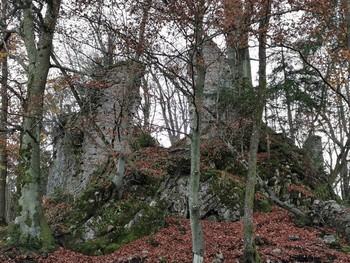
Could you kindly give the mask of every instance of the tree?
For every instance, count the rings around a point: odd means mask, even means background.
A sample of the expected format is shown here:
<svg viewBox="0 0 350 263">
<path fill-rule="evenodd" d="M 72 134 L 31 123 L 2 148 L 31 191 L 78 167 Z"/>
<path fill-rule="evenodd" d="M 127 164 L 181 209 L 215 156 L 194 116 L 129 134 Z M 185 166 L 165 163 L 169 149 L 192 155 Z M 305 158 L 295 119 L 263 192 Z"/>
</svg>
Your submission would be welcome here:
<svg viewBox="0 0 350 263">
<path fill-rule="evenodd" d="M 320 1 L 317 6 L 310 2 L 302 2 L 296 1 L 290 2 L 291 9 L 298 10 L 302 15 L 284 30 L 279 33 L 274 32 L 276 44 L 284 46 L 286 53 L 293 54 L 292 58 L 294 65 L 288 69 L 283 67 L 288 76 L 288 82 L 294 86 L 288 101 L 297 106 L 294 116 L 294 130 L 290 129 L 290 135 L 299 142 L 304 141 L 309 134 L 323 135 L 327 140 L 329 158 L 325 165 L 330 171 L 329 183 L 333 185 L 333 189 L 341 189 L 341 197 L 346 201 L 349 191 L 349 174 L 347 160 L 349 153 L 350 140 L 348 129 L 350 98 L 348 90 L 349 66 L 349 40 L 348 36 L 349 26 L 349 4 L 347 0 L 341 1 Z M 278 128 L 285 130 L 285 125 L 281 122 Z M 291 116 L 288 116 L 289 127 L 292 127 Z M 283 20 L 277 21 L 282 24 Z"/>
<path fill-rule="evenodd" d="M 124 174 L 128 165 L 133 165 L 128 156 L 131 151 L 130 139 L 134 134 L 136 125 L 141 128 L 141 120 L 136 124 L 137 113 L 141 101 L 140 88 L 146 65 L 143 61 L 144 52 L 148 49 L 149 25 L 149 11 L 152 5 L 152 1 L 132 1 L 127 3 L 111 0 L 112 1 L 78 2 L 62 11 L 74 17 L 67 16 L 61 24 L 59 37 L 65 37 L 68 48 L 66 55 L 71 55 L 70 68 L 61 65 L 66 61 L 59 61 L 58 56 L 54 57 L 55 66 L 61 70 L 79 107 L 72 105 L 73 112 L 68 115 L 68 119 L 78 115 L 78 120 L 83 124 L 78 127 L 82 142 L 80 143 L 81 155 L 75 157 L 73 152 L 69 151 L 62 153 L 65 158 L 74 159 L 74 168 L 68 165 L 65 172 L 57 166 L 56 162 L 49 177 L 48 192 L 52 193 L 53 188 L 60 188 L 78 197 L 84 191 L 90 180 L 103 175 L 110 175 L 114 183 L 111 187 L 118 193 L 114 196 L 121 197 L 124 184 Z M 64 108 L 54 114 L 58 120 L 62 119 L 64 124 L 63 128 L 68 134 L 77 123 L 63 120 L 66 116 Z M 93 37 L 70 27 L 69 19 L 76 19 L 84 26 L 84 30 L 91 32 Z M 127 21 L 120 16 L 120 12 L 125 12 L 129 15 Z M 56 184 L 57 180 L 52 180 L 56 175 L 62 180 L 63 184 Z M 59 143 L 66 143 L 68 139 L 58 138 Z M 71 94 L 63 96 L 63 100 L 68 99 Z M 77 40 L 85 43 L 81 45 L 76 45 Z M 56 99 L 57 91 L 52 91 Z M 145 120 L 145 126 L 149 126 Z"/>
<path fill-rule="evenodd" d="M 204 252 L 205 250 L 204 235 L 200 219 L 199 190 L 200 174 L 200 144 L 202 123 L 203 107 L 203 98 L 205 78 L 206 71 L 205 67 L 205 63 L 203 55 L 203 44 L 205 41 L 204 28 L 203 26 L 206 4 L 204 0 L 200 0 L 197 5 L 193 5 L 193 25 L 194 45 L 191 57 L 191 69 L 193 88 L 191 123 L 191 172 L 189 190 L 189 202 L 190 220 L 192 236 L 193 263 L 200 263 L 204 261 Z"/>
<path fill-rule="evenodd" d="M 256 249 L 254 239 L 253 210 L 255 194 L 255 190 L 257 167 L 257 155 L 263 112 L 266 101 L 266 43 L 270 12 L 270 1 L 265 2 L 264 2 L 258 7 L 259 9 L 260 20 L 258 33 L 259 49 L 259 83 L 256 98 L 256 105 L 251 117 L 252 123 L 252 132 L 250 140 L 248 168 L 245 192 L 244 219 L 244 262 L 254 263 L 255 262 L 261 262 L 261 260 Z"/>
<path fill-rule="evenodd" d="M 24 43 L 28 58 L 27 81 L 27 96 L 25 104 L 25 112 L 23 118 L 23 131 L 21 140 L 20 157 L 20 173 L 17 181 L 18 191 L 18 214 L 16 218 L 15 223 L 19 231 L 18 241 L 21 245 L 41 248 L 46 251 L 53 248 L 55 244 L 51 231 L 44 216 L 41 200 L 40 183 L 41 179 L 40 166 L 40 141 L 43 113 L 43 102 L 46 82 L 50 66 L 50 57 L 52 53 L 53 46 L 52 42 L 61 3 L 61 0 L 52 0 L 44 4 L 34 1 L 21 1 L 18 6 L 21 10 L 22 22 L 20 33 Z"/>
<path fill-rule="evenodd" d="M 8 95 L 7 87 L 8 77 L 8 62 L 6 46 L 6 41 L 5 41 L 7 33 L 6 31 L 7 27 L 6 22 L 7 24 L 7 11 L 8 7 L 7 0 L 1 0 L 1 14 L 2 20 L 1 29 L 3 41 L 1 52 L 2 61 L 1 62 L 1 92 L 0 90 L 1 98 L 0 121 L 1 132 L 0 130 L 0 225 L 6 223 L 6 190 L 7 168 L 7 127 Z"/>
<path fill-rule="evenodd" d="M 180 140 L 182 135 L 188 134 L 188 104 L 187 97 L 182 90 L 180 83 L 175 79 L 167 77 L 165 73 L 158 75 L 154 72 L 155 73 L 151 72 L 152 78 L 156 86 L 155 95 L 159 102 L 159 107 L 161 108 L 161 112 L 167 134 L 171 145 L 174 145 Z M 164 85 L 160 84 L 164 81 Z"/>
<path fill-rule="evenodd" d="M 152 0 L 148 0 L 143 3 L 141 23 L 136 47 L 134 60 L 131 66 L 131 72 L 121 96 L 121 106 L 122 108 L 120 117 L 120 125 L 118 128 L 118 139 L 121 146 L 118 159 L 117 172 L 113 179 L 115 185 L 120 199 L 121 198 L 126 162 L 127 154 L 130 150 L 129 140 L 132 132 L 134 109 L 135 104 L 140 93 L 139 90 L 141 76 L 143 72 L 143 67 L 141 61 L 141 56 L 144 52 L 145 46 L 145 37 L 146 27 L 149 17 L 149 11 L 151 7 Z"/>
</svg>

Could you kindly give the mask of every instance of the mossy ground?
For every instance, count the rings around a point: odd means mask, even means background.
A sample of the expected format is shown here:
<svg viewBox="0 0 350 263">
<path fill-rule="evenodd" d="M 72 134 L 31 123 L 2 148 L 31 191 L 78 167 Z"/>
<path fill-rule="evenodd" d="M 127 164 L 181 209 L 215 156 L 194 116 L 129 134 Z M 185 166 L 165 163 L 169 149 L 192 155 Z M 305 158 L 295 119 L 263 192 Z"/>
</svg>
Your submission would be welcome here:
<svg viewBox="0 0 350 263">
<path fill-rule="evenodd" d="M 113 191 L 113 189 L 108 181 L 100 182 L 93 181 L 87 188 L 82 197 L 73 202 L 73 198 L 64 198 L 59 190 L 57 196 L 47 201 L 46 209 L 52 213 L 47 215 L 51 218 L 50 223 L 53 230 L 58 232 L 56 238 L 60 244 L 82 253 L 89 255 L 97 255 L 110 253 L 120 248 L 124 245 L 136 239 L 149 234 L 164 226 L 165 212 L 165 204 L 158 202 L 150 205 L 153 196 L 155 195 L 160 183 L 159 178 L 152 177 L 146 180 L 144 185 L 129 184 L 126 188 L 122 199 L 118 200 L 114 199 L 112 194 L 107 196 L 106 191 Z M 93 240 L 84 240 L 84 233 L 87 221 L 89 221 L 89 226 L 94 229 L 96 236 Z M 132 221 L 137 213 L 142 213 L 142 219 L 135 222 L 129 227 L 124 227 Z M 59 210 L 57 214 L 52 211 L 55 207 Z"/>
<path fill-rule="evenodd" d="M 0 248 L 5 246 L 7 242 L 6 243 L 6 238 L 9 231 L 9 226 L 3 225 L 1 226 L 0 227 Z"/>
<path fill-rule="evenodd" d="M 81 198 L 77 200 L 62 193 L 58 194 L 56 198 L 52 199 L 50 204 L 58 207 L 62 213 L 50 220 L 51 227 L 54 231 L 58 229 L 58 235 L 55 239 L 63 245 L 86 254 L 93 255 L 110 253 L 120 248 L 126 244 L 138 238 L 149 234 L 164 226 L 167 205 L 159 202 L 154 206 L 150 206 L 152 199 L 157 200 L 157 191 L 162 181 L 167 176 L 190 175 L 190 162 L 189 151 L 185 150 L 179 153 L 171 153 L 158 146 L 142 148 L 143 144 L 137 143 L 134 154 L 130 157 L 135 166 L 137 174 L 133 170 L 128 171 L 127 183 L 122 200 L 114 200 L 111 185 L 111 178 L 98 176 L 99 180 L 92 181 Z M 202 143 L 202 181 L 209 181 L 213 191 L 227 207 L 233 207 L 237 204 L 243 208 L 246 168 L 242 163 L 246 155 L 237 156 L 238 152 L 233 152 L 220 142 Z M 268 159 L 262 143 L 258 168 L 259 174 L 265 181 L 276 175 L 276 169 L 279 170 L 280 182 L 290 175 L 296 176 L 291 181 L 310 182 L 314 172 L 306 169 L 302 151 L 277 137 L 271 137 L 271 155 Z M 270 212 L 273 204 L 263 191 L 258 188 L 259 193 L 255 195 L 255 211 Z M 84 225 L 90 219 L 95 222 L 94 228 L 97 233 L 96 239 L 83 241 Z M 319 197 L 327 198 L 329 189 L 325 186 L 320 186 L 314 190 Z M 140 211 L 142 215 L 142 220 L 136 221 L 134 225 L 129 228 L 124 228 Z M 135 180 L 135 174 L 142 177 L 142 180 Z M 147 138 L 145 146 L 151 146 Z"/>
</svg>

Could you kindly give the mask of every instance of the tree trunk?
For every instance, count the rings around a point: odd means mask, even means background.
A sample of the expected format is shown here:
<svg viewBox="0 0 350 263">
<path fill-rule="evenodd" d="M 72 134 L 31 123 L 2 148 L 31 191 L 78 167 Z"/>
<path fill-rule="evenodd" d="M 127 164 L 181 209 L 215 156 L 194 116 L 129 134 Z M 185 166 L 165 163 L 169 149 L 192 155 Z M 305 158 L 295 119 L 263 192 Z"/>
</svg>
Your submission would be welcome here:
<svg viewBox="0 0 350 263">
<path fill-rule="evenodd" d="M 260 259 L 254 243 L 254 234 L 253 215 L 253 211 L 255 192 L 256 177 L 257 159 L 257 153 L 259 141 L 261 121 L 258 118 L 259 113 L 257 112 L 257 116 L 254 117 L 253 124 L 253 128 L 250 143 L 248 171 L 246 183 L 245 201 L 244 212 L 244 262 L 248 262 L 251 263 L 256 262 L 260 262 Z"/>
<path fill-rule="evenodd" d="M 127 155 L 131 152 L 130 147 L 130 143 L 129 141 L 134 129 L 133 128 L 133 118 L 135 111 L 135 106 L 137 102 L 139 94 L 139 89 L 141 76 L 143 72 L 143 65 L 139 62 L 139 57 L 137 57 L 131 66 L 131 72 L 120 98 L 121 103 L 120 108 L 120 114 L 118 123 L 116 127 L 118 140 L 120 147 L 119 155 L 116 174 L 113 179 L 113 183 L 115 184 L 118 198 L 120 199 L 122 196 L 124 177 L 127 160 Z"/>
<path fill-rule="evenodd" d="M 20 155 L 20 172 L 17 184 L 19 197 L 18 202 L 18 213 L 15 222 L 19 229 L 19 243 L 24 246 L 28 246 L 36 248 L 40 248 L 45 251 L 53 248 L 55 244 L 51 231 L 44 216 L 41 200 L 40 181 L 41 181 L 40 162 L 40 138 L 41 126 L 43 115 L 43 101 L 48 72 L 50 67 L 50 56 L 52 52 L 52 43 L 53 35 L 59 11 L 60 4 L 60 0 L 49 1 L 43 21 L 37 22 L 34 12 L 33 3 L 29 6 L 22 10 L 23 22 L 22 34 L 27 52 L 29 62 L 27 76 L 28 76 L 27 93 L 25 112 L 23 119 L 23 132 L 21 140 Z M 38 39 L 36 39 L 36 33 L 39 29 Z"/>
<path fill-rule="evenodd" d="M 290 131 L 290 137 L 293 142 L 294 144 L 296 140 L 295 132 L 293 116 L 292 112 L 291 93 L 290 95 L 291 84 L 290 86 L 291 81 L 288 78 L 286 70 L 286 65 L 283 47 L 281 53 L 282 58 L 283 70 L 284 83 L 286 87 L 285 89 L 285 93 L 287 110 L 287 115 L 288 123 Z"/>
<path fill-rule="evenodd" d="M 145 41 L 146 27 L 148 20 L 149 12 L 151 5 L 151 0 L 145 2 L 142 19 L 140 25 L 140 29 L 138 37 L 138 44 L 134 60 L 131 65 L 130 75 L 122 92 L 120 102 L 121 100 L 119 122 L 116 128 L 118 131 L 118 140 L 121 147 L 120 149 L 116 174 L 113 179 L 113 183 L 115 184 L 118 198 L 120 199 L 122 196 L 124 177 L 127 160 L 127 155 L 130 151 L 129 139 L 133 132 L 133 118 L 135 111 L 135 105 L 139 97 L 139 88 L 142 75 L 144 71 L 144 65 L 140 61 L 141 56 L 145 48 Z"/>
<path fill-rule="evenodd" d="M 266 12 L 260 23 L 259 30 L 259 82 L 257 98 L 255 111 L 253 112 L 252 119 L 253 124 L 252 133 L 250 141 L 248 171 L 246 183 L 245 203 L 244 210 L 244 262 L 250 263 L 261 262 L 258 252 L 255 246 L 254 238 L 253 209 L 255 192 L 257 161 L 257 153 L 260 135 L 261 125 L 263 113 L 266 101 L 266 34 L 269 20 L 268 15 L 270 8 L 270 4 L 267 4 L 264 8 Z"/>
<path fill-rule="evenodd" d="M 344 196 L 344 200 L 348 203 L 346 204 L 350 204 L 350 177 L 348 165 L 348 162 L 345 163 L 346 167 L 344 172 L 343 170 Z M 350 51 L 350 5 L 350 0 L 346 0 L 345 3 L 346 17 L 347 43 L 347 49 Z M 346 129 L 347 133 L 347 138 L 348 140 L 350 136 L 349 131 L 350 130 Z M 350 74 L 350 70 L 349 68 L 349 72 Z M 348 87 L 347 91 L 349 89 Z M 347 94 L 349 94 L 348 91 Z M 345 120 L 345 115 L 344 118 Z"/>
<path fill-rule="evenodd" d="M 5 46 L 4 44 L 1 53 L 6 55 L 2 56 L 1 70 L 2 74 L 1 79 L 1 98 L 0 121 L 0 126 L 3 131 L 0 132 L 0 225 L 7 223 L 6 222 L 6 190 L 7 168 L 7 118 L 8 102 L 7 87 L 8 71 L 7 58 Z M 7 10 L 7 0 L 2 0 L 1 3 L 2 11 L 2 15 L 1 13 L 3 23 L 2 26 L 2 32 L 6 32 L 7 20 L 6 22 Z M 4 35 L 2 39 L 5 39 Z"/>
<path fill-rule="evenodd" d="M 193 82 L 193 106 L 191 126 L 191 170 L 189 190 L 189 203 L 190 221 L 192 236 L 193 263 L 200 263 L 204 262 L 204 256 L 205 246 L 203 229 L 200 220 L 199 188 L 200 178 L 200 143 L 203 108 L 203 100 L 205 77 L 206 72 L 203 51 L 203 44 L 204 40 L 203 25 L 205 1 L 200 1 L 201 8 L 198 8 L 199 12 L 195 15 L 194 24 L 195 43 L 192 60 L 193 73 L 192 78 Z"/>
</svg>

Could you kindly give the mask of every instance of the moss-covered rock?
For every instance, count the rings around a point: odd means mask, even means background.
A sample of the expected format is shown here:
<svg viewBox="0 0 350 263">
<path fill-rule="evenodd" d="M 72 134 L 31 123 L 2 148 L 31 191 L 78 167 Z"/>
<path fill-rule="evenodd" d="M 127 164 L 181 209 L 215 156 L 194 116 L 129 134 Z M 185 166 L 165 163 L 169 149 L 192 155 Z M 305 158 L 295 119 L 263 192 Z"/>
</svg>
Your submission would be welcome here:
<svg viewBox="0 0 350 263">
<path fill-rule="evenodd" d="M 272 201 L 264 195 L 257 193 L 256 195 L 255 193 L 254 206 L 254 211 L 259 212 L 267 213 L 271 212 L 273 205 Z"/>
<path fill-rule="evenodd" d="M 190 151 L 186 147 L 167 149 L 159 147 L 150 147 L 142 148 L 141 144 L 137 143 L 137 150 L 129 156 L 134 167 L 127 169 L 124 196 L 119 200 L 113 199 L 113 187 L 110 177 L 97 169 L 95 178 L 87 187 L 81 198 L 74 200 L 70 197 L 66 198 L 60 194 L 56 196 L 62 202 L 74 201 L 74 205 L 65 215 L 63 221 L 51 222 L 52 226 L 64 226 L 65 230 L 59 240 L 66 246 L 90 255 L 109 253 L 142 236 L 147 235 L 164 225 L 164 218 L 168 216 L 188 217 L 188 181 L 190 173 Z M 222 143 L 212 144 L 208 142 L 202 145 L 201 175 L 199 197 L 201 204 L 201 218 L 207 220 L 234 221 L 240 219 L 243 214 L 243 207 L 245 187 L 244 183 L 247 172 L 246 166 L 247 160 L 243 150 L 241 154 Z M 270 155 L 264 151 L 268 149 L 261 146 L 258 156 L 258 173 L 279 199 L 300 208 L 302 206 L 305 211 L 312 206 L 315 198 L 328 198 L 331 190 L 327 184 L 320 184 L 323 180 L 322 176 L 315 181 L 317 173 L 307 166 L 303 151 L 278 136 L 271 136 Z M 267 212 L 271 211 L 272 203 L 268 196 L 262 188 L 257 187 L 257 192 L 255 196 L 255 211 Z M 232 147 L 237 148 L 237 144 Z"/>
<path fill-rule="evenodd" d="M 137 133 L 132 136 L 130 144 L 133 151 L 136 151 L 146 147 L 155 147 L 157 144 L 156 140 L 149 134 L 141 132 Z"/>
</svg>

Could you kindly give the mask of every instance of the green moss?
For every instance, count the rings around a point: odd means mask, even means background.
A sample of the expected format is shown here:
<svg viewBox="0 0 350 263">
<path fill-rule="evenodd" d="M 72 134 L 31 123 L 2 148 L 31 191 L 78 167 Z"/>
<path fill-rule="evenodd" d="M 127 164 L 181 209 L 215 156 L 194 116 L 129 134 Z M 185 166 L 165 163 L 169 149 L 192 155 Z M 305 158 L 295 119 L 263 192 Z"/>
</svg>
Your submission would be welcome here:
<svg viewBox="0 0 350 263">
<path fill-rule="evenodd" d="M 263 165 L 259 165 L 258 171 L 259 169 L 259 175 L 262 179 L 267 180 L 274 176 L 276 174 L 276 170 L 279 170 L 280 166 L 280 163 L 278 162 L 279 161 L 274 159 L 270 159 Z"/>
<path fill-rule="evenodd" d="M 211 179 L 216 180 L 220 179 L 221 175 L 221 174 L 218 170 L 212 169 L 207 169 L 202 172 L 200 180 L 205 182 L 206 181 Z"/>
<path fill-rule="evenodd" d="M 134 152 L 135 151 L 136 151 L 143 148 L 150 147 L 155 147 L 156 145 L 156 141 L 150 134 L 140 133 L 141 134 L 134 135 L 132 139 L 131 140 L 131 146 Z"/>
<path fill-rule="evenodd" d="M 245 248 L 243 261 L 242 262 L 246 263 L 250 263 L 252 262 L 257 263 L 261 263 L 262 261 L 259 255 L 258 251 L 256 247 L 255 242 L 252 243 L 254 244 L 250 247 L 249 248 Z"/>
<path fill-rule="evenodd" d="M 38 237 L 32 235 L 28 233 L 21 233 L 19 225 L 14 224 L 6 229 L 6 233 L 0 236 L 7 236 L 6 241 L 8 245 L 14 245 L 18 246 L 20 253 L 24 253 L 28 251 L 33 252 L 52 252 L 55 248 L 55 243 L 50 229 L 47 225 L 45 227 L 41 225 L 41 233 Z"/>
<path fill-rule="evenodd" d="M 74 198 L 71 194 L 65 193 L 65 192 L 62 187 L 55 187 L 51 196 L 50 200 L 50 204 L 58 204 L 64 202 L 66 202 L 71 203 L 74 199 Z"/>
<path fill-rule="evenodd" d="M 97 166 L 95 170 L 92 173 L 90 177 L 93 178 L 97 178 L 101 176 L 104 170 L 104 167 L 102 166 Z M 100 184 L 105 180 L 92 180 L 94 181 L 90 181 L 87 186 L 87 190 L 89 190 L 91 188 L 95 188 L 99 187 L 99 183 Z"/>
<path fill-rule="evenodd" d="M 20 235 L 19 227 L 16 225 L 9 225 L 11 226 L 7 229 L 6 233 L 8 237 L 7 242 L 9 245 L 13 245 L 13 244 L 17 243 L 18 240 Z M 5 235 L 0 235 L 3 236 Z"/>
<path fill-rule="evenodd" d="M 51 230 L 48 224 L 44 215 L 42 214 L 40 217 L 40 225 L 41 231 L 40 236 L 40 240 L 42 244 L 41 249 L 41 251 L 45 252 L 49 252 L 54 250 L 55 248 L 55 241 L 52 234 Z"/>
<path fill-rule="evenodd" d="M 23 209 L 22 205 L 17 205 L 17 214 L 22 214 L 20 213 L 24 210 Z"/>
<path fill-rule="evenodd" d="M 264 196 L 260 196 L 259 194 L 259 198 L 255 198 L 254 205 L 254 211 L 260 212 L 267 213 L 271 212 L 273 204 L 272 201 Z"/>
<path fill-rule="evenodd" d="M 26 148 L 21 148 L 20 155 L 20 159 L 22 160 L 19 165 L 19 171 L 20 177 L 19 175 L 16 184 L 18 189 L 21 189 L 23 185 L 31 183 L 33 180 L 32 176 L 30 174 L 29 167 L 30 169 L 29 165 L 32 155 L 32 145 L 28 143 Z"/>
<path fill-rule="evenodd" d="M 133 185 L 129 186 L 128 192 L 133 196 L 143 199 L 144 198 L 148 198 L 154 196 L 159 188 L 161 183 L 161 179 L 159 178 L 144 175 L 143 181 L 144 180 L 145 181 L 143 185 Z"/>
<path fill-rule="evenodd" d="M 341 252 L 345 253 L 349 253 L 350 255 L 350 246 L 342 246 L 340 250 Z"/>
<path fill-rule="evenodd" d="M 316 185 L 316 189 L 313 191 L 315 195 L 318 199 L 324 200 L 331 199 L 331 192 L 330 185 L 327 183 L 319 183 Z"/>
<path fill-rule="evenodd" d="M 90 241 L 84 242 L 78 251 L 84 254 L 89 255 L 93 255 L 95 256 L 103 254 L 103 252 L 105 245 L 103 241 L 101 240 L 93 240 L 95 241 Z"/>
<path fill-rule="evenodd" d="M 110 253 L 130 242 L 143 236 L 147 235 L 164 226 L 165 212 L 166 208 L 165 204 L 159 203 L 154 207 L 148 205 L 147 197 L 154 195 L 159 187 L 159 180 L 154 178 L 149 178 L 148 184 L 141 186 L 128 186 L 133 190 L 128 192 L 129 199 L 111 200 L 106 203 L 101 203 L 99 207 L 94 206 L 89 200 L 95 196 L 95 192 L 100 189 L 90 189 L 90 193 L 85 192 L 83 197 L 79 199 L 74 208 L 70 211 L 65 225 L 70 228 L 70 233 L 66 235 L 63 241 L 67 247 L 89 255 L 103 254 Z M 97 238 L 93 241 L 86 242 L 86 244 L 81 243 L 84 231 L 84 223 L 91 218 L 90 222 L 97 233 Z M 123 227 L 130 222 L 140 210 L 143 216 L 129 229 Z"/>
<path fill-rule="evenodd" d="M 99 235 L 100 237 L 94 241 L 86 242 L 83 246 L 78 248 L 79 252 L 89 255 L 93 255 L 110 253 L 139 238 L 150 234 L 160 228 L 164 226 L 164 206 L 160 205 L 155 207 L 151 207 L 145 204 L 140 205 L 125 203 L 118 209 L 121 211 L 113 216 L 110 210 L 107 216 L 109 219 L 105 218 L 101 221 L 109 220 L 113 225 L 118 226 L 114 231 L 109 233 L 101 231 L 101 230 L 106 228 L 101 227 Z M 142 217 L 133 226 L 128 229 L 123 227 L 132 220 L 139 209 L 142 209 Z"/>
<path fill-rule="evenodd" d="M 28 214 L 25 221 L 25 222 L 28 227 L 31 227 L 32 225 L 32 220 Z"/>
<path fill-rule="evenodd" d="M 164 212 L 165 208 L 165 204 L 159 204 L 155 207 L 151 207 L 146 204 L 141 204 L 135 212 L 129 213 L 127 220 L 123 220 L 123 225 L 127 224 L 134 217 L 136 213 L 142 210 L 142 216 L 130 229 L 122 228 L 115 237 L 115 242 L 121 244 L 126 244 L 135 240 L 143 236 L 147 236 L 165 225 L 165 214 Z M 121 220 L 121 218 L 118 219 Z"/>
<path fill-rule="evenodd" d="M 114 252 L 122 247 L 122 244 L 113 243 L 111 244 L 107 244 L 107 245 L 103 250 L 105 254 L 109 254 Z"/>
<path fill-rule="evenodd" d="M 242 183 L 238 180 L 229 176 L 230 175 L 221 174 L 220 172 L 213 170 L 208 170 L 203 172 L 203 177 L 209 180 L 211 188 L 215 196 L 217 196 L 223 204 L 224 204 L 228 207 L 235 207 L 238 203 L 242 207 L 244 200 L 244 187 Z"/>
<path fill-rule="evenodd" d="M 295 217 L 295 220 L 294 218 L 296 226 L 301 228 L 312 225 L 312 223 L 310 219 L 311 218 L 305 217 Z"/>
</svg>

